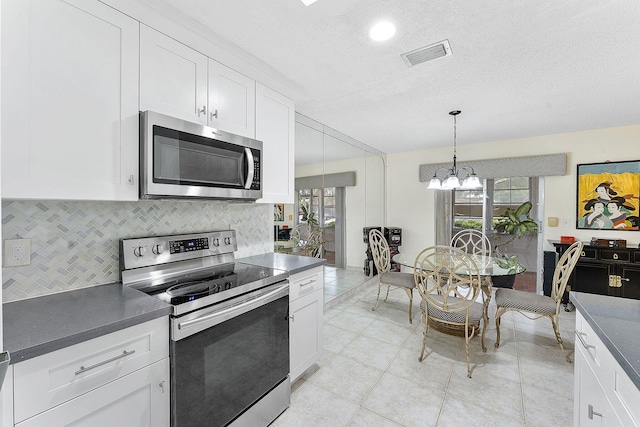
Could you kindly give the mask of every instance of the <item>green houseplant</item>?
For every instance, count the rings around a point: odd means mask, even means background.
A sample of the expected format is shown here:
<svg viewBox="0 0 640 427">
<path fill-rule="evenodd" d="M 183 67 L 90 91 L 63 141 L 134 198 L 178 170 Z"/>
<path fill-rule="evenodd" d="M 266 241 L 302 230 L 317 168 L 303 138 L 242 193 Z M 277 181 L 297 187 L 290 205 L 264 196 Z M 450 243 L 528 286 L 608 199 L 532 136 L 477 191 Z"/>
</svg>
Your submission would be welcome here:
<svg viewBox="0 0 640 427">
<path fill-rule="evenodd" d="M 514 210 L 508 208 L 503 216 L 496 221 L 494 228 L 498 233 L 494 237 L 494 253 L 498 260 L 497 262 L 500 267 L 508 270 L 510 274 L 505 276 L 493 276 L 492 280 L 495 287 L 512 287 L 516 274 L 524 272 L 526 268 L 516 260 L 517 255 L 501 254 L 500 248 L 509 244 L 518 238 L 537 234 L 538 230 L 538 226 L 536 221 L 530 217 L 530 212 L 532 208 L 532 202 L 528 201 L 523 203 Z"/>
</svg>

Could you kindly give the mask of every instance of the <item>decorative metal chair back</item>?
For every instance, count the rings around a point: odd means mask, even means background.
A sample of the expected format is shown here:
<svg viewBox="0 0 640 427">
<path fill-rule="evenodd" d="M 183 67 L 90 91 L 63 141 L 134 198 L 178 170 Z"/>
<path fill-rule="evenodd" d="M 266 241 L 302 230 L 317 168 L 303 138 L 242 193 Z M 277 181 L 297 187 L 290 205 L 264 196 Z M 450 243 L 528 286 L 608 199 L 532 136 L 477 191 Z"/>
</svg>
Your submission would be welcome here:
<svg viewBox="0 0 640 427">
<path fill-rule="evenodd" d="M 560 258 L 555 268 L 552 283 L 551 295 L 552 299 L 556 301 L 558 306 L 556 312 L 559 311 L 559 305 L 564 294 L 568 280 L 577 262 L 581 255 L 584 244 L 580 241 L 576 241 L 566 250 Z"/>
<path fill-rule="evenodd" d="M 468 254 L 491 256 L 492 250 L 491 242 L 485 234 L 480 231 L 473 229 L 466 229 L 458 232 L 451 240 L 451 246 L 462 250 Z"/>
<path fill-rule="evenodd" d="M 376 229 L 371 229 L 369 235 L 369 244 L 372 254 L 374 263 L 380 275 L 389 271 L 391 262 L 390 258 L 391 256 L 388 243 L 382 233 Z"/>
<path fill-rule="evenodd" d="M 323 254 L 324 234 L 324 230 L 321 228 L 314 228 L 311 232 L 305 244 L 305 251 L 306 255 L 311 257 L 318 258 L 322 258 Z"/>
<path fill-rule="evenodd" d="M 307 224 L 296 224 L 290 234 L 290 240 L 293 242 L 294 246 L 300 247 L 304 246 L 309 239 L 312 231 L 311 226 Z"/>
<path fill-rule="evenodd" d="M 471 257 L 463 251 L 457 248 L 442 246 L 432 246 L 424 250 L 417 256 L 414 266 L 414 275 L 416 286 L 424 301 L 441 311 L 457 312 L 465 310 L 471 306 L 482 293 L 481 286 L 481 278 L 478 272 L 478 267 Z"/>
</svg>

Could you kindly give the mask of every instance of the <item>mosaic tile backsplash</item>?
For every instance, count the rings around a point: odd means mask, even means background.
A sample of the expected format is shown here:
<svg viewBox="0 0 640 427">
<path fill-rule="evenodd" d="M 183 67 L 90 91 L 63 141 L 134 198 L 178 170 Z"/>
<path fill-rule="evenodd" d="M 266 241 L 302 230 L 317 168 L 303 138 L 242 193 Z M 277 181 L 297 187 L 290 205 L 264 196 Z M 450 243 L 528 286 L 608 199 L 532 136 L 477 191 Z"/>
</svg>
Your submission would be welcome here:
<svg viewBox="0 0 640 427">
<path fill-rule="evenodd" d="M 2 239 L 31 238 L 31 263 L 27 266 L 2 268 L 3 289 L 3 302 L 9 302 L 49 294 L 119 281 L 119 239 L 171 234 L 179 234 L 227 229 L 235 229 L 238 245 L 237 258 L 273 251 L 270 232 L 273 222 L 273 206 L 269 204 L 220 202 L 216 201 L 147 201 L 125 202 L 63 201 L 2 201 Z"/>
</svg>

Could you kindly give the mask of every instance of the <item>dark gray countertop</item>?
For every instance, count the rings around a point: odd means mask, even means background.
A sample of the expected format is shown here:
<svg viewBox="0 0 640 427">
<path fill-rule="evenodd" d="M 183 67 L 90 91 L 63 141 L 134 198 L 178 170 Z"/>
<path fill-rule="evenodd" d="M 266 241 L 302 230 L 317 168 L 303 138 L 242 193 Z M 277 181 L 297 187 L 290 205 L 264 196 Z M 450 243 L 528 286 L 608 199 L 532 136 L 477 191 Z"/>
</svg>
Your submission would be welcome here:
<svg viewBox="0 0 640 427">
<path fill-rule="evenodd" d="M 10 351 L 12 363 L 16 363 L 113 332 L 170 314 L 171 306 L 132 288 L 117 283 L 86 288 L 3 304 L 3 319 L 4 349 Z"/>
<path fill-rule="evenodd" d="M 570 299 L 612 354 L 636 386 L 640 389 L 640 339 L 637 334 L 640 329 L 640 300 L 575 292 L 570 292 Z"/>
<path fill-rule="evenodd" d="M 265 253 L 267 254 L 258 255 L 244 258 L 236 259 L 237 262 L 288 271 L 290 274 L 294 274 L 316 267 L 326 264 L 326 260 L 317 258 L 279 253 Z"/>
</svg>

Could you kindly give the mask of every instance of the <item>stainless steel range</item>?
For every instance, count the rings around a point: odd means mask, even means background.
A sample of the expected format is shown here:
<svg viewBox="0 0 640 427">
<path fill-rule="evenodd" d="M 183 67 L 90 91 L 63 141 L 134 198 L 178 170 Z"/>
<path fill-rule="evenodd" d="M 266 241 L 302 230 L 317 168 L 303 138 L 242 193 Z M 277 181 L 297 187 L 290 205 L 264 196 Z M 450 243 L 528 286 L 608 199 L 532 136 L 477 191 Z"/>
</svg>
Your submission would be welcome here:
<svg viewBox="0 0 640 427">
<path fill-rule="evenodd" d="M 227 230 L 193 234 L 126 239 L 120 240 L 120 270 L 123 283 L 172 305 L 170 325 L 171 389 L 171 418 L 173 427 L 222 426 L 266 426 L 289 406 L 290 387 L 289 378 L 289 334 L 288 303 L 289 285 L 287 272 L 235 262 L 237 246 L 235 231 Z"/>
</svg>

